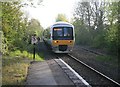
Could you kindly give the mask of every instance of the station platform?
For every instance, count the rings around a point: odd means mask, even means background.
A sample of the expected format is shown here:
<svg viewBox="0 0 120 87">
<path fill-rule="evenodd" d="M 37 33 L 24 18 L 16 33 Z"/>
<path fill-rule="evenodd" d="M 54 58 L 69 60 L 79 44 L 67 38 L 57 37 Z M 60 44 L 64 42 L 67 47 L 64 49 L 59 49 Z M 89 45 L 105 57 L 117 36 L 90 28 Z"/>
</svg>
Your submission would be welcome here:
<svg viewBox="0 0 120 87">
<path fill-rule="evenodd" d="M 61 59 L 53 59 L 49 60 L 46 60 L 42 62 L 33 62 L 30 66 L 28 72 L 26 83 L 26 85 L 40 85 L 44 87 L 45 86 L 53 86 L 58 87 L 56 86 L 60 87 L 59 86 L 63 87 L 61 86 L 68 87 L 79 87 L 83 86 L 87 87 L 85 86 L 89 87 L 90 85 L 81 77 L 68 65 Z"/>
</svg>

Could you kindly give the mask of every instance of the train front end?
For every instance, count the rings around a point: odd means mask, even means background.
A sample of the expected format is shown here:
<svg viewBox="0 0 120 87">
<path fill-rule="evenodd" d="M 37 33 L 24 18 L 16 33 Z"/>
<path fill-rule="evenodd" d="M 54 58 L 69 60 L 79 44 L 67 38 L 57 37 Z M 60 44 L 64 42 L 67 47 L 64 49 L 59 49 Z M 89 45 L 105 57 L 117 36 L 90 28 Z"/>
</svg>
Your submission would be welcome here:
<svg viewBox="0 0 120 87">
<path fill-rule="evenodd" d="M 52 27 L 52 51 L 56 53 L 70 53 L 72 51 L 75 41 L 75 39 L 74 28 L 72 24 L 64 23 L 60 24 L 62 23 L 60 23 L 55 25 Z"/>
</svg>

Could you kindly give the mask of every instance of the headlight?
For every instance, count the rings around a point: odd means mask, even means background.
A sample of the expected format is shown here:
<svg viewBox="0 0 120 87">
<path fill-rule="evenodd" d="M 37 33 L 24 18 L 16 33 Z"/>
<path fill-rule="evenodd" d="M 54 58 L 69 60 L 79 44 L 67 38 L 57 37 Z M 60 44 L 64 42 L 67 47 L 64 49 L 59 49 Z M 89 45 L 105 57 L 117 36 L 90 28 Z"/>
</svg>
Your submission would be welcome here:
<svg viewBox="0 0 120 87">
<path fill-rule="evenodd" d="M 58 43 L 58 41 L 54 41 L 54 43 Z"/>
</svg>

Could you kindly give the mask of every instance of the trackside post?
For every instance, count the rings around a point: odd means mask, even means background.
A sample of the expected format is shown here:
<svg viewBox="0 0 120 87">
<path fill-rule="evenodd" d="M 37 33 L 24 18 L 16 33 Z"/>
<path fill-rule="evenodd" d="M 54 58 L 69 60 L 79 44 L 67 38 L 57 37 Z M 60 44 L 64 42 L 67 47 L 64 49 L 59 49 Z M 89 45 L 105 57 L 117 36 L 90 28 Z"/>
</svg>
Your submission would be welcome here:
<svg viewBox="0 0 120 87">
<path fill-rule="evenodd" d="M 35 43 L 32 45 L 34 45 L 33 50 L 33 61 L 35 61 Z"/>
<path fill-rule="evenodd" d="M 31 38 L 31 42 L 33 45 L 33 61 L 35 61 L 35 48 L 37 41 L 36 34 L 34 34 Z"/>
</svg>

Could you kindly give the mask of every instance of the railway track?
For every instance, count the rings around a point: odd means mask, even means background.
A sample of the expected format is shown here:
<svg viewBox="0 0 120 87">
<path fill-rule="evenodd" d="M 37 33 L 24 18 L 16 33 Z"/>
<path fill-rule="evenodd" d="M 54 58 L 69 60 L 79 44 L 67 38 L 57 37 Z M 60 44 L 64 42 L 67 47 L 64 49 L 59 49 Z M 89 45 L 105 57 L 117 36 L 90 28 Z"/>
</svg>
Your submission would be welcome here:
<svg viewBox="0 0 120 87">
<path fill-rule="evenodd" d="M 120 83 L 119 83 L 105 75 L 93 68 L 85 63 L 81 61 L 75 57 L 69 54 L 68 55 L 68 56 L 80 63 L 88 68 L 93 71 L 105 78 L 118 86 L 120 86 Z"/>
<path fill-rule="evenodd" d="M 83 50 L 93 53 L 97 55 L 99 55 L 104 56 L 105 54 L 98 52 L 92 50 L 82 47 Z"/>
<path fill-rule="evenodd" d="M 74 70 L 80 74 L 81 74 L 81 70 L 82 71 L 84 71 L 82 77 L 88 80 L 85 80 L 89 83 L 90 81 L 90 85 L 93 86 L 103 86 L 112 87 L 116 87 L 120 86 L 120 83 L 119 83 L 111 78 L 109 78 L 110 76 L 109 77 L 95 69 L 96 68 L 93 68 L 85 63 L 81 61 L 73 56 L 69 54 L 66 56 L 66 53 L 65 55 L 57 54 L 57 58 L 58 58 L 62 59 L 71 66 Z M 97 55 L 101 55 L 102 56 L 103 55 L 104 57 L 104 54 L 97 52 L 95 52 L 95 51 L 84 48 L 81 49 L 84 50 L 87 52 L 87 51 Z M 87 68 L 88 69 L 90 69 L 86 71 L 86 70 L 87 69 L 83 70 L 84 68 L 83 69 L 81 68 L 79 70 L 79 67 L 82 67 L 83 67 L 83 66 Z M 89 75 L 89 71 L 93 73 L 93 72 L 97 74 L 97 75 L 91 75 L 92 74 Z M 76 60 L 77 64 L 73 64 L 72 61 L 73 63 L 73 59 L 75 63 Z M 84 77 L 84 73 L 87 73 L 88 75 L 85 75 Z M 99 79 L 97 79 L 97 80 L 96 79 L 97 77 L 99 74 L 99 78 L 98 76 Z M 55 59 L 55 55 L 53 53 L 53 55 Z M 68 59 L 67 62 L 66 61 L 66 59 Z M 95 83 L 93 82 L 96 80 L 96 81 Z M 70 59 L 71 62 L 69 62 Z M 94 80 L 92 79 L 96 78 Z M 78 65 L 81 64 L 80 66 Z M 103 81 L 98 81 L 101 80 Z M 66 58 L 63 58 L 64 57 Z M 73 66 L 75 67 L 72 67 Z"/>
<path fill-rule="evenodd" d="M 83 62 L 78 59 L 70 54 L 69 53 L 66 57 L 65 55 L 61 56 L 59 55 L 58 59 L 59 58 L 60 58 L 64 60 L 65 60 L 71 67 L 72 65 L 75 70 L 76 71 L 80 74 L 84 74 L 82 75 L 84 79 L 85 78 L 88 83 L 92 86 L 101 86 L 99 87 L 103 86 L 110 87 L 115 87 L 113 86 L 118 87 L 120 86 L 120 83 L 119 83 L 112 79 L 102 73 L 95 69 Z M 73 61 L 74 59 L 74 63 L 73 65 Z M 96 81 L 95 83 L 93 82 Z M 66 58 L 63 58 L 64 57 Z M 69 62 L 70 61 L 72 62 Z"/>
</svg>

